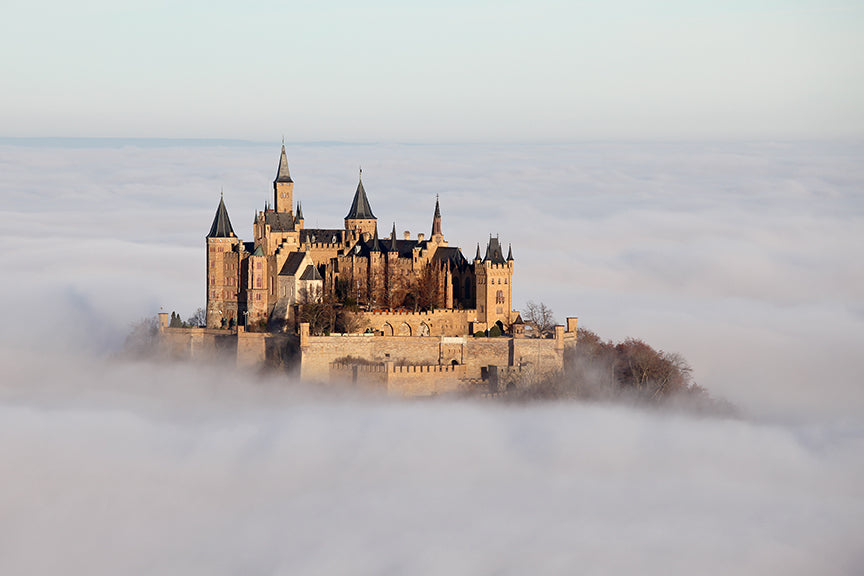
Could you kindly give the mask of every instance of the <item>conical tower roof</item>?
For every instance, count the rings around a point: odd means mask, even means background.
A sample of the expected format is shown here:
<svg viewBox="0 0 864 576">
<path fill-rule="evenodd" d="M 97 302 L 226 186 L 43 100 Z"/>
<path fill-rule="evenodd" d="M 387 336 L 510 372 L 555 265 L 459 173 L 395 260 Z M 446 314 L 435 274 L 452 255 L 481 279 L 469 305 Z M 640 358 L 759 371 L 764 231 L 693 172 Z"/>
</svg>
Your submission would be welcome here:
<svg viewBox="0 0 864 576">
<path fill-rule="evenodd" d="M 285 147 L 283 143 L 281 151 L 281 154 L 278 171 L 274 183 L 293 183 L 289 171 Z"/>
<path fill-rule="evenodd" d="M 296 220 L 300 220 L 304 219 L 302 211 L 302 203 L 298 202 L 297 206 L 296 219 L 295 217 Z"/>
<path fill-rule="evenodd" d="M 361 178 L 355 193 L 352 204 L 346 219 L 376 219 L 372 211 Z"/>
<path fill-rule="evenodd" d="M 206 238 L 217 237 L 234 237 L 235 235 L 222 197 L 220 197 L 220 201 L 209 233 Z"/>
<path fill-rule="evenodd" d="M 512 261 L 514 260 L 512 254 L 512 245 L 508 244 L 508 252 L 507 261 Z"/>
<path fill-rule="evenodd" d="M 396 232 L 395 221 L 391 232 L 389 251 L 390 252 L 398 252 L 398 249 L 396 247 Z"/>
<path fill-rule="evenodd" d="M 373 236 L 370 242 L 369 247 L 370 252 L 384 252 L 384 251 L 379 241 L 378 234 L 377 225 L 376 223 Z"/>
</svg>

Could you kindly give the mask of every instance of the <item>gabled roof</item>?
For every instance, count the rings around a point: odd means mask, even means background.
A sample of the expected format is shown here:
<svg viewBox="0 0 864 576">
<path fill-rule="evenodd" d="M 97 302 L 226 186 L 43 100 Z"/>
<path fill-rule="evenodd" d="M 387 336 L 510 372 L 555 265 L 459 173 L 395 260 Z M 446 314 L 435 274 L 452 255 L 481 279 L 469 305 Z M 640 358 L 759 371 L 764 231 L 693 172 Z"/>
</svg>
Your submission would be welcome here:
<svg viewBox="0 0 864 576">
<path fill-rule="evenodd" d="M 300 267 L 306 256 L 306 252 L 291 252 L 288 256 L 282 269 L 279 274 L 282 275 L 293 276 L 297 276 Z"/>
<path fill-rule="evenodd" d="M 220 201 L 210 230 L 206 238 L 219 237 L 234 237 L 235 235 L 223 200 L 220 196 Z"/>
<path fill-rule="evenodd" d="M 488 261 L 494 264 L 504 264 L 505 260 L 503 256 L 502 250 L 498 237 L 494 238 L 490 236 L 489 242 L 487 245 L 486 253 L 483 261 L 486 262 Z"/>
<path fill-rule="evenodd" d="M 264 213 L 265 223 L 270 226 L 272 232 L 289 232 L 295 230 L 295 220 L 290 213 L 268 211 Z"/>
<path fill-rule="evenodd" d="M 468 261 L 464 257 L 461 251 L 458 247 L 438 247 L 436 250 L 432 260 L 436 262 L 449 262 L 452 267 L 461 268 L 468 265 Z"/>
<path fill-rule="evenodd" d="M 287 159 L 286 152 L 284 144 L 282 146 L 279 166 L 276 177 L 273 183 L 292 183 L 293 181 L 290 176 Z"/>
<path fill-rule="evenodd" d="M 300 280 L 308 281 L 323 280 L 316 266 L 312 264 L 308 265 L 300 278 Z"/>
<path fill-rule="evenodd" d="M 362 180 L 360 180 L 354 196 L 352 204 L 346 219 L 375 219 L 375 217 L 371 210 L 371 208 L 363 186 Z"/>
<path fill-rule="evenodd" d="M 252 255 L 255 256 L 264 256 L 263 248 L 261 247 L 264 245 L 259 244 L 255 249 Z"/>
</svg>

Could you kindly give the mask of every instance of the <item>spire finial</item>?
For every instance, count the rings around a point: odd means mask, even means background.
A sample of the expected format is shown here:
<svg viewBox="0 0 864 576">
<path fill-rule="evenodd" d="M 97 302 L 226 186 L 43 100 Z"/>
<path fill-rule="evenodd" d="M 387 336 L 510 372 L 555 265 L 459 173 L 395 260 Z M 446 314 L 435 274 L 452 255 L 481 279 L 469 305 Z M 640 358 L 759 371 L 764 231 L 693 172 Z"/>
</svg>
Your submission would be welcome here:
<svg viewBox="0 0 864 576">
<path fill-rule="evenodd" d="M 362 164 L 359 168 L 359 179 L 362 180 Z"/>
<path fill-rule="evenodd" d="M 221 200 L 224 196 L 224 194 L 222 186 L 220 186 L 220 198 Z"/>
<path fill-rule="evenodd" d="M 282 138 L 282 144 L 284 147 L 285 143 L 285 137 L 283 133 Z"/>
</svg>

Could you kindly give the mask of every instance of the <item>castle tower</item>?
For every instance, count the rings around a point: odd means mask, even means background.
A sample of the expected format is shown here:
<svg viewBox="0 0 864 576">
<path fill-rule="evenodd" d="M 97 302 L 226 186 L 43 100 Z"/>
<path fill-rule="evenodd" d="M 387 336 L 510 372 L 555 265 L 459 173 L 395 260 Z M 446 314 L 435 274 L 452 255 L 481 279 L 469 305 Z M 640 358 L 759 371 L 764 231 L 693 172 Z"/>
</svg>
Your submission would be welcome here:
<svg viewBox="0 0 864 576">
<path fill-rule="evenodd" d="M 434 243 L 439 244 L 443 243 L 443 235 L 441 229 L 441 216 L 438 198 L 436 194 L 436 201 L 434 213 L 430 240 Z"/>
<path fill-rule="evenodd" d="M 293 183 L 289 171 L 285 147 L 283 142 L 281 151 L 281 155 L 276 177 L 274 181 L 274 208 L 277 213 L 291 213 L 293 205 Z"/>
<path fill-rule="evenodd" d="M 238 305 L 239 300 L 240 256 L 239 250 L 240 242 L 234 233 L 223 198 L 221 198 L 210 230 L 206 238 L 207 248 L 207 328 L 218 328 L 224 326 L 237 323 L 239 310 Z"/>
<path fill-rule="evenodd" d="M 506 328 L 511 322 L 512 298 L 512 279 L 513 267 L 512 248 L 505 261 L 499 239 L 490 236 L 485 255 L 481 262 L 479 247 L 474 261 L 476 281 L 476 308 L 478 321 L 490 326 L 500 320 Z"/>
<path fill-rule="evenodd" d="M 356 230 L 361 234 L 371 234 L 376 231 L 376 241 L 377 239 L 377 220 L 372 211 L 362 183 L 362 171 L 361 169 L 359 182 L 355 193 L 351 207 L 348 214 L 345 218 L 345 230 Z"/>
<path fill-rule="evenodd" d="M 302 204 L 298 202 L 297 207 L 295 219 L 295 226 L 296 230 L 303 230 L 304 224 L 304 219 L 302 211 Z"/>
</svg>

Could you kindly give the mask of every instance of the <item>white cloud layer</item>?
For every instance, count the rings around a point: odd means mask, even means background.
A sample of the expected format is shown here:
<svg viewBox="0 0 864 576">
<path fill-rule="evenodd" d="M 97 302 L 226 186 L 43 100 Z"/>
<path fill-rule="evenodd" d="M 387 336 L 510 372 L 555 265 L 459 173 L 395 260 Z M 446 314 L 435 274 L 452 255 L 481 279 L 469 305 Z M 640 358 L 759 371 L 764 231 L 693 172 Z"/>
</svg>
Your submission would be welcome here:
<svg viewBox="0 0 864 576">
<path fill-rule="evenodd" d="M 308 226 L 337 227 L 349 206 L 359 163 L 374 211 L 385 228 L 429 232 L 435 193 L 441 195 L 444 234 L 468 254 L 492 232 L 514 246 L 516 304 L 538 299 L 608 338 L 638 337 L 690 359 L 698 382 L 743 409 L 744 420 L 699 419 L 686 415 L 593 405 L 564 404 L 523 408 L 484 404 L 404 403 L 317 395 L 281 378 L 260 382 L 218 367 L 134 365 L 100 359 L 121 344 L 129 324 L 162 308 L 187 316 L 204 303 L 204 240 L 222 188 L 236 233 L 249 241 L 253 213 L 269 198 L 279 147 L 247 144 L 17 143 L 0 144 L 0 267 L 5 270 L 0 299 L 8 304 L 0 328 L 0 460 L 5 474 L 0 499 L 0 573 L 355 574 L 406 573 L 787 574 L 855 574 L 864 560 L 858 542 L 864 516 L 864 398 L 857 361 L 864 331 L 864 274 L 858 262 L 864 245 L 864 146 L 854 143 L 590 143 L 562 146 L 289 145 L 289 161 Z"/>
<path fill-rule="evenodd" d="M 105 574 L 157 572 L 161 574 L 550 574 L 578 572 L 589 574 L 855 574 L 864 558 L 858 545 L 864 511 L 864 439 L 860 425 L 759 423 L 594 405 L 495 406 L 487 403 L 401 402 L 316 394 L 284 380 L 258 381 L 219 367 L 93 362 L 61 355 L 47 368 L 38 357 L 3 354 L 7 375 L 0 389 L 0 459 L 5 465 L 0 497 L 0 572 L 11 574 Z"/>
</svg>

